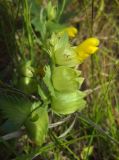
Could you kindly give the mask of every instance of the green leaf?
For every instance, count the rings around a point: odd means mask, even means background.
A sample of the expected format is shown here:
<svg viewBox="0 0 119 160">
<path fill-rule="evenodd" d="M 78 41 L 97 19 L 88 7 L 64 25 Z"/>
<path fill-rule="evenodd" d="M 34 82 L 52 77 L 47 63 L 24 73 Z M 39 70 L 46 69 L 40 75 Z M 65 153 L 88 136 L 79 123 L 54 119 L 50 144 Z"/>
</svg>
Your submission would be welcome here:
<svg viewBox="0 0 119 160">
<path fill-rule="evenodd" d="M 13 132 L 19 129 L 19 126 L 18 125 L 14 123 L 9 120 L 7 120 L 1 125 L 1 129 L 6 133 L 7 133 Z"/>
<path fill-rule="evenodd" d="M 65 26 L 51 21 L 48 21 L 47 24 L 47 28 L 50 32 L 54 33 L 52 32 L 60 32 L 65 28 L 67 27 Z"/>
<path fill-rule="evenodd" d="M 15 97 L 7 95 L 1 96 L 0 94 L 0 108 L 7 119 L 16 125 L 20 127 L 24 122 L 28 116 L 30 114 L 31 110 L 32 103 L 27 99 L 14 96 Z"/>
<path fill-rule="evenodd" d="M 40 8 L 41 6 L 41 2 L 42 4 L 41 0 L 37 1 L 38 0 L 28 0 L 29 7 L 32 8 L 30 10 L 31 14 L 35 15 L 35 16 L 39 14 L 39 10 L 42 8 Z"/>
<path fill-rule="evenodd" d="M 46 32 L 46 24 L 44 19 L 43 23 L 40 18 L 41 17 L 36 16 L 38 17 L 33 18 L 31 22 L 32 22 L 33 26 L 34 26 L 36 31 L 39 32 L 40 32 L 42 39 L 44 39 Z"/>
<path fill-rule="evenodd" d="M 57 17 L 57 21 L 59 21 L 61 17 L 61 15 L 62 15 L 65 8 L 66 2 L 66 0 L 59 0 L 61 1 L 58 0 L 58 6 Z"/>
</svg>

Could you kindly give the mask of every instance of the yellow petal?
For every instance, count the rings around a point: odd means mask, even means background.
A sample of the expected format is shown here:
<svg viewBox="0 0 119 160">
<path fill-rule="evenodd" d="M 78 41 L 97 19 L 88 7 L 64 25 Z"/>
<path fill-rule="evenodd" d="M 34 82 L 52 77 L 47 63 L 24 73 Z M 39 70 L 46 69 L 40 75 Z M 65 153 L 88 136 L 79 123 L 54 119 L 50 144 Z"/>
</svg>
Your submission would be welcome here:
<svg viewBox="0 0 119 160">
<path fill-rule="evenodd" d="M 69 27 L 68 27 L 62 30 L 59 34 L 61 34 L 62 35 L 65 31 L 68 35 L 68 36 L 72 38 L 75 37 L 78 32 L 78 31 L 75 27 L 71 26 Z"/>
<path fill-rule="evenodd" d="M 66 28 L 66 31 L 69 37 L 75 37 L 77 33 L 78 32 L 76 28 L 71 26 L 71 27 Z"/>
<path fill-rule="evenodd" d="M 84 61 L 85 59 L 89 57 L 89 54 L 87 54 L 83 52 L 81 54 L 77 54 L 77 57 L 80 62 Z"/>
<path fill-rule="evenodd" d="M 93 54 L 98 50 L 98 46 L 100 42 L 99 41 L 97 38 L 89 38 L 83 42 L 75 48 L 76 54 L 77 52 L 77 57 L 79 60 L 81 62 L 85 60 L 87 58 L 92 54 Z"/>
<path fill-rule="evenodd" d="M 100 42 L 97 38 L 91 37 L 93 38 L 89 38 L 82 42 L 81 44 L 82 44 L 85 45 L 83 44 L 87 45 L 98 46 Z"/>
<path fill-rule="evenodd" d="M 90 46 L 88 47 L 87 48 L 87 53 L 92 54 L 94 54 L 98 49 L 98 47 Z"/>
</svg>

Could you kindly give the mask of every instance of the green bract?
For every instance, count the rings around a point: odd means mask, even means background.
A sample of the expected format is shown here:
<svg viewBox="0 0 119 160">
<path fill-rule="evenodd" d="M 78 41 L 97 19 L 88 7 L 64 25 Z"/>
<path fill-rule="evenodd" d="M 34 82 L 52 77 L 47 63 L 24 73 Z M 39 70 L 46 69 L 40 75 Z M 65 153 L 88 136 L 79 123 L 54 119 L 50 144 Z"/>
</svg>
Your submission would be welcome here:
<svg viewBox="0 0 119 160">
<path fill-rule="evenodd" d="M 85 100 L 83 100 L 83 99 L 85 95 L 83 92 L 77 90 L 77 91 L 69 93 L 64 93 L 56 92 L 56 96 L 53 96 L 52 99 L 51 106 L 53 111 L 59 114 L 64 114 L 64 115 L 72 113 L 78 110 L 81 111 L 85 106 Z"/>
<path fill-rule="evenodd" d="M 53 69 L 52 78 L 53 85 L 56 90 L 62 92 L 71 92 L 77 90 L 79 87 L 79 80 L 80 80 L 79 76 L 79 72 L 71 68 L 64 66 L 58 66 L 60 67 L 56 67 Z"/>
<path fill-rule="evenodd" d="M 59 37 L 54 34 L 51 39 L 50 42 L 54 49 L 50 51 L 53 53 L 50 53 L 52 58 L 56 64 L 66 66 L 73 67 L 77 65 L 78 63 L 79 65 L 79 62 L 77 58 L 77 54 L 74 49 L 74 47 L 71 47 L 69 43 L 67 34 L 64 34 L 64 35 L 60 37 L 59 35 Z"/>
<path fill-rule="evenodd" d="M 43 141 L 44 142 L 46 134 L 47 134 L 48 128 L 48 113 L 46 109 L 44 108 L 40 108 L 36 109 L 36 110 L 32 112 L 31 116 L 28 116 L 30 117 L 26 120 L 25 125 L 27 131 L 30 138 L 38 145 L 42 145 Z"/>
<path fill-rule="evenodd" d="M 75 65 L 79 64 L 78 59 L 76 57 L 76 53 L 75 53 L 73 48 L 70 47 L 70 48 L 67 47 L 66 49 L 62 48 L 57 49 L 54 53 L 55 61 L 55 63 L 59 65 L 63 65 L 71 67 L 77 66 Z"/>
</svg>

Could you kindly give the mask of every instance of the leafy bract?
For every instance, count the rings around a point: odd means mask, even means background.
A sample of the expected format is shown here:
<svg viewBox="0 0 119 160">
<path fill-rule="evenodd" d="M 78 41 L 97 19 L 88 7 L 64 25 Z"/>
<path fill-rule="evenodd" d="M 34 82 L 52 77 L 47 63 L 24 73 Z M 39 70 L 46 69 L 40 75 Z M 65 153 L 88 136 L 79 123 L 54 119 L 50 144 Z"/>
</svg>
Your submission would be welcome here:
<svg viewBox="0 0 119 160">
<path fill-rule="evenodd" d="M 27 132 L 29 136 L 37 145 L 41 145 L 44 142 L 46 134 L 47 134 L 48 128 L 48 113 L 46 109 L 47 108 L 43 108 L 41 107 L 33 111 L 26 121 L 25 126 L 27 130 Z"/>
<path fill-rule="evenodd" d="M 67 93 L 56 92 L 55 96 L 53 97 L 52 98 L 51 106 L 53 111 L 57 113 L 58 114 L 65 114 L 63 115 L 74 113 L 76 111 L 80 111 L 84 108 L 86 103 L 84 99 L 83 99 L 85 95 L 83 92 L 76 90 L 75 92 Z"/>
</svg>

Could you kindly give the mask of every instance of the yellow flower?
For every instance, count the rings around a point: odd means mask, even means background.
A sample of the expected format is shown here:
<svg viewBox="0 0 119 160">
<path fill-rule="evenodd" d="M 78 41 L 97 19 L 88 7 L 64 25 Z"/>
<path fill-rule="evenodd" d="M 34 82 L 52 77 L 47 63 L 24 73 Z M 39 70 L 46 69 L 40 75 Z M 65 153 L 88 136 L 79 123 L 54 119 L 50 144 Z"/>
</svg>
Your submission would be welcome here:
<svg viewBox="0 0 119 160">
<path fill-rule="evenodd" d="M 60 32 L 60 35 L 64 34 L 62 33 L 67 33 L 69 37 L 74 38 L 78 32 L 78 31 L 75 27 L 71 26 L 69 27 L 68 27 L 64 29 Z"/>
<path fill-rule="evenodd" d="M 99 41 L 97 38 L 88 38 L 88 39 L 81 43 L 79 46 L 75 47 L 75 52 L 76 50 L 77 57 L 80 63 L 81 62 L 82 62 L 92 54 L 93 54 L 99 49 L 98 46 L 100 42 Z"/>
<path fill-rule="evenodd" d="M 63 66 L 61 65 L 66 66 L 73 67 L 79 64 L 80 64 L 87 58 L 92 54 L 93 54 L 98 50 L 98 46 L 100 42 L 99 41 L 98 39 L 93 37 L 91 38 L 89 38 L 84 41 L 79 45 L 78 46 L 74 46 L 70 47 L 72 46 L 70 45 L 68 40 L 65 34 L 61 37 L 59 37 L 59 40 L 56 36 L 55 38 L 53 37 L 54 38 L 52 42 L 54 42 L 51 44 L 53 44 L 55 49 L 54 50 L 51 55 L 53 55 L 54 61 L 57 64 Z"/>
<path fill-rule="evenodd" d="M 68 27 L 64 30 L 67 32 L 68 36 L 72 38 L 75 37 L 78 31 L 77 30 L 75 27 L 71 26 L 72 27 Z"/>
</svg>

